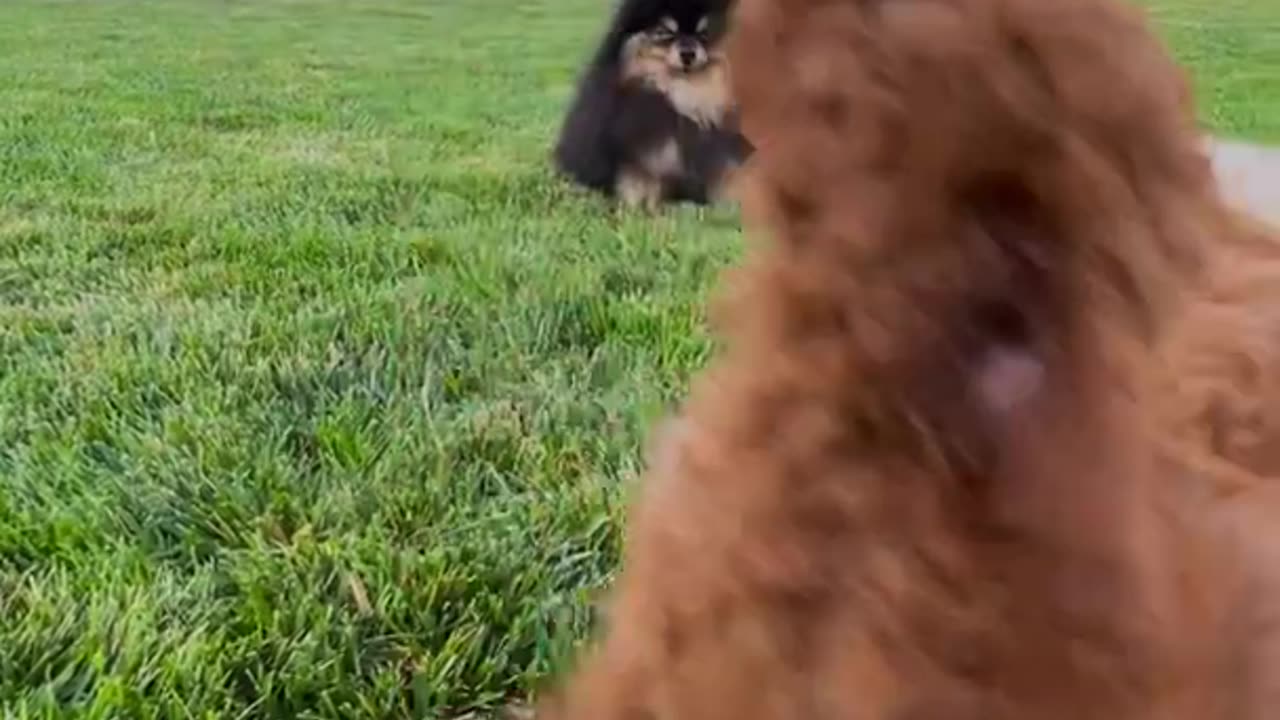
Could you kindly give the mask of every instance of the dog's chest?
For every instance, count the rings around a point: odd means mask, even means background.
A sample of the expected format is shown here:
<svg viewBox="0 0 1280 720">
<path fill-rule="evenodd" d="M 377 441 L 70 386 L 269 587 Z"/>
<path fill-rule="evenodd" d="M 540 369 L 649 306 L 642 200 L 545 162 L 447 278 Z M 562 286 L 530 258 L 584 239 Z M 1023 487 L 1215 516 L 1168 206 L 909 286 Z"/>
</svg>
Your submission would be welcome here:
<svg viewBox="0 0 1280 720">
<path fill-rule="evenodd" d="M 661 89 L 677 112 L 702 127 L 718 126 L 722 123 L 730 102 L 726 85 L 720 70 L 711 70 L 693 76 L 669 78 Z"/>
</svg>

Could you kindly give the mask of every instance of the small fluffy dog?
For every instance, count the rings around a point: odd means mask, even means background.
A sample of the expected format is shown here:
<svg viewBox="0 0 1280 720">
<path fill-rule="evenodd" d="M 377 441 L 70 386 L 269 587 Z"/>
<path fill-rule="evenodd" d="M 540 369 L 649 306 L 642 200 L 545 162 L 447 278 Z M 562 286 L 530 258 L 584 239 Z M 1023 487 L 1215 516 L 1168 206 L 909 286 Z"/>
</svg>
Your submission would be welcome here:
<svg viewBox="0 0 1280 720">
<path fill-rule="evenodd" d="M 559 171 L 581 184 L 617 198 L 628 205 L 655 209 L 660 203 L 685 201 L 706 205 L 720 198 L 732 172 L 750 152 L 750 146 L 738 132 L 736 116 L 729 90 L 728 66 L 721 47 L 730 0 L 623 0 L 599 49 L 582 78 L 553 153 Z"/>
<path fill-rule="evenodd" d="M 744 128 L 756 148 L 742 198 L 751 226 L 769 237 L 739 271 L 718 321 L 727 342 L 657 451 L 629 526 L 627 549 L 604 635 L 567 687 L 542 710 L 548 720 L 1261 720 L 1280 709 L 1280 484 L 1264 479 L 1279 471 L 1280 249 L 1270 231 L 1234 215 L 1219 198 L 1182 75 L 1136 11 L 1120 0 L 739 0 L 728 49 Z"/>
</svg>

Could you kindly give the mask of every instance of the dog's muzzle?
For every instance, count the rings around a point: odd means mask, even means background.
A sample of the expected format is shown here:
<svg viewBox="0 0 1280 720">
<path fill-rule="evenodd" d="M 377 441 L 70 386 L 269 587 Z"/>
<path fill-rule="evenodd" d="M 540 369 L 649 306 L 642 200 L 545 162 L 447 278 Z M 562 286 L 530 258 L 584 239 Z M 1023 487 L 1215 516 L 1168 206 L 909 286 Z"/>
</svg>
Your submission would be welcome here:
<svg viewBox="0 0 1280 720">
<path fill-rule="evenodd" d="M 695 67 L 700 64 L 701 58 L 701 49 L 696 41 L 686 39 L 682 39 L 678 43 L 676 48 L 680 62 L 682 68 L 687 70 Z"/>
</svg>

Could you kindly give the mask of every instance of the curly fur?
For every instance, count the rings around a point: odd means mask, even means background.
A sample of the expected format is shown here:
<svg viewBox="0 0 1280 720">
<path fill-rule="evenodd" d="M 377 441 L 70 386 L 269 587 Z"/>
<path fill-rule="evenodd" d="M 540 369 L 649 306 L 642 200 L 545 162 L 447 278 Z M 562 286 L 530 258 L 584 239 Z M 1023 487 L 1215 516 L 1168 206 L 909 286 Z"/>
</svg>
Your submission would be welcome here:
<svg viewBox="0 0 1280 720">
<path fill-rule="evenodd" d="M 657 452 L 634 516 L 606 635 L 545 713 L 562 720 L 873 719 L 1185 719 L 1269 717 L 1280 702 L 1280 642 L 1269 616 L 1280 597 L 1278 486 L 1257 481 L 1279 461 L 1269 406 L 1280 325 L 1272 295 L 1280 251 L 1269 231 L 1231 213 L 1218 198 L 1182 76 L 1138 14 L 1110 0 L 740 0 L 729 50 L 744 129 L 756 147 L 744 202 L 754 228 L 767 237 L 737 273 L 718 319 L 726 344 Z"/>
<path fill-rule="evenodd" d="M 1270 477 L 1280 476 L 1280 285 L 1280 245 L 1274 228 L 1252 218 L 1228 211 L 1207 264 L 1206 281 L 1194 290 L 1189 310 L 1169 332 L 1160 368 L 1164 385 L 1152 400 L 1172 440 L 1186 449 L 1200 450 L 1249 474 Z"/>
</svg>

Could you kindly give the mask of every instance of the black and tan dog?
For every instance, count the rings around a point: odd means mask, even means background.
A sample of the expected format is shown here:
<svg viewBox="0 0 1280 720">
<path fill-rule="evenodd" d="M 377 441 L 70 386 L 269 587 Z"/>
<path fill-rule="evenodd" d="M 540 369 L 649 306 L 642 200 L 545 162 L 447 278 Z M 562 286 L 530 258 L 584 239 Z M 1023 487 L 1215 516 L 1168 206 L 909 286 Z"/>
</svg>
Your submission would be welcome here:
<svg viewBox="0 0 1280 720">
<path fill-rule="evenodd" d="M 751 150 L 739 131 L 728 82 L 728 67 L 720 46 L 728 16 L 729 0 L 623 0 L 596 54 L 581 79 L 576 97 L 563 125 L 553 156 L 558 169 L 576 182 L 632 205 L 653 209 L 663 202 L 712 203 L 720 196 L 731 173 Z"/>
</svg>

